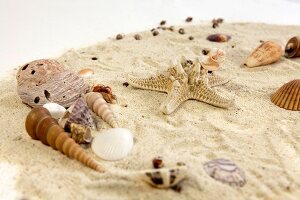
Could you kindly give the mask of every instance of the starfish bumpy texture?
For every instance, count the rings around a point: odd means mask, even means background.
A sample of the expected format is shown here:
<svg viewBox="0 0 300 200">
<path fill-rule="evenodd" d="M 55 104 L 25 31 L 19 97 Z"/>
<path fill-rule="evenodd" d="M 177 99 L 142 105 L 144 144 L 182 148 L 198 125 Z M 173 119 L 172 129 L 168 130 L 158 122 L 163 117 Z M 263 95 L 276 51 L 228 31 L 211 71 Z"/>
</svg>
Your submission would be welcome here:
<svg viewBox="0 0 300 200">
<path fill-rule="evenodd" d="M 165 114 L 171 114 L 180 104 L 189 99 L 199 100 L 217 107 L 226 108 L 230 107 L 233 103 L 233 101 L 219 94 L 211 88 L 228 82 L 228 80 L 209 72 L 219 68 L 219 64 L 224 61 L 225 52 L 219 49 L 213 49 L 208 55 L 205 60 L 196 59 L 195 61 L 188 60 L 184 57 L 182 57 L 180 62 L 172 62 L 170 67 L 166 72 L 150 78 L 139 78 L 129 75 L 128 82 L 134 87 L 142 89 L 158 91 L 168 93 L 167 99 L 161 104 L 160 110 Z"/>
</svg>

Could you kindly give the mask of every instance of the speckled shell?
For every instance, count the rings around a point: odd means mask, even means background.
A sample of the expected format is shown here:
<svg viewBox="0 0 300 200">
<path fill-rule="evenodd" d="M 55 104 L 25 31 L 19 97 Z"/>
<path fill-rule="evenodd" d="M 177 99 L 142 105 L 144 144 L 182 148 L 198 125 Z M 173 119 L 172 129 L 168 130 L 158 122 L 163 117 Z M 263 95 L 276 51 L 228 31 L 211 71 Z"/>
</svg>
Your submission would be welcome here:
<svg viewBox="0 0 300 200">
<path fill-rule="evenodd" d="M 244 172 L 235 164 L 231 161 L 227 159 L 223 159 L 222 158 L 218 159 L 215 159 L 208 162 L 204 164 L 204 169 L 210 177 L 211 177 L 223 183 L 225 183 L 231 186 L 237 186 L 241 187 L 245 185 L 246 184 L 246 180 Z"/>
<path fill-rule="evenodd" d="M 300 111 L 300 79 L 295 79 L 297 80 L 293 80 L 285 84 L 276 91 L 271 97 L 271 101 L 276 105 L 287 110 Z"/>
<path fill-rule="evenodd" d="M 40 107 L 36 107 L 31 110 L 27 116 L 25 123 L 25 127 L 27 132 L 33 139 L 37 139 L 41 141 L 44 145 L 50 145 L 53 149 L 58 150 L 62 153 L 71 158 L 74 158 L 82 163 L 87 166 L 97 171 L 104 172 L 104 169 L 94 161 L 91 157 L 87 155 L 79 145 L 75 143 L 75 141 L 71 138 L 64 131 L 58 124 L 56 120 L 52 118 L 49 112 L 46 108 Z"/>
<path fill-rule="evenodd" d="M 90 143 L 92 140 L 91 130 L 90 128 L 79 124 L 73 123 L 72 122 L 70 126 L 71 138 L 77 143 L 81 144 Z"/>
<path fill-rule="evenodd" d="M 38 60 L 29 63 L 20 68 L 17 75 L 17 79 L 18 85 L 17 89 L 20 97 L 24 103 L 32 107 L 43 105 L 49 102 L 53 102 L 61 105 L 64 107 L 68 107 L 82 95 L 88 91 L 88 85 L 85 84 L 83 79 L 77 75 L 70 71 L 64 70 L 62 65 L 57 62 L 53 60 Z"/>
<path fill-rule="evenodd" d="M 222 49 L 214 48 L 207 54 L 209 55 L 205 56 L 205 59 L 201 60 L 200 61 L 202 67 L 210 71 L 214 71 L 218 69 L 219 69 L 221 63 L 223 63 L 226 57 L 226 54 Z"/>
<path fill-rule="evenodd" d="M 94 112 L 106 122 L 111 126 L 114 128 L 118 127 L 118 124 L 114 114 L 109 105 L 104 99 L 102 95 L 100 93 L 94 92 L 90 92 L 85 95 L 86 102 L 89 108 Z"/>
<path fill-rule="evenodd" d="M 285 57 L 289 58 L 296 57 L 300 57 L 300 36 L 294 36 L 296 37 L 292 37 L 287 43 L 285 49 Z"/>
<path fill-rule="evenodd" d="M 256 67 L 271 64 L 279 60 L 282 54 L 282 51 L 281 46 L 274 42 L 270 41 L 265 41 L 267 42 L 264 42 L 258 47 L 254 50 L 246 60 L 246 61 L 244 65 L 248 67 Z"/>
<path fill-rule="evenodd" d="M 170 168 L 163 168 L 147 170 L 140 172 L 139 177 L 142 180 L 148 183 L 152 186 L 154 187 L 163 189 L 164 188 L 169 188 L 173 187 L 186 178 L 187 172 L 187 166 L 176 166 L 178 167 Z"/>
</svg>

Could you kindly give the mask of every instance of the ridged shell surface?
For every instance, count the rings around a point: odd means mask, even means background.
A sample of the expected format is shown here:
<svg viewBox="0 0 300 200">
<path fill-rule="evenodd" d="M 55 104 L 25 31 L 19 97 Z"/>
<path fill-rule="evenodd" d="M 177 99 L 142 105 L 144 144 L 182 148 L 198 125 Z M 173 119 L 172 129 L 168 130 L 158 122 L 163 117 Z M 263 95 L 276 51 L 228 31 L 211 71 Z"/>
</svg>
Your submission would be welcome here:
<svg viewBox="0 0 300 200">
<path fill-rule="evenodd" d="M 287 110 L 300 111 L 300 79 L 295 79 L 285 84 L 276 91 L 271 97 L 271 101 L 276 105 Z"/>
<path fill-rule="evenodd" d="M 123 159 L 124 158 L 129 154 L 132 149 L 133 145 L 133 135 L 128 129 L 122 128 L 111 128 L 113 129 L 108 129 L 101 133 L 100 133 L 96 136 L 95 137 L 92 142 L 92 148 L 93 152 L 101 158 L 105 160 L 110 160 L 110 161 Z"/>
</svg>

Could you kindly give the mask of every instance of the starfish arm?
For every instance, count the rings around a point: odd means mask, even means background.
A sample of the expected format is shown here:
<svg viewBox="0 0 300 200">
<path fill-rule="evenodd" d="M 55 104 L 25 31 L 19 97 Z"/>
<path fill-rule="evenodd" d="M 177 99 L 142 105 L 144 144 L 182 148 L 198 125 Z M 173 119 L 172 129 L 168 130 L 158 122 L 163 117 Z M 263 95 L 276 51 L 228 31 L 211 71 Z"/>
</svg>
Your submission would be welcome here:
<svg viewBox="0 0 300 200">
<path fill-rule="evenodd" d="M 225 84 L 229 82 L 230 80 L 214 74 L 208 74 L 208 85 L 211 87 L 213 87 Z"/>
<path fill-rule="evenodd" d="M 194 85 L 190 86 L 190 92 L 191 98 L 197 100 L 210 104 L 214 106 L 223 108 L 227 108 L 233 105 L 234 104 L 234 100 L 230 99 L 227 98 L 222 96 L 215 91 L 210 88 L 202 81 L 198 81 L 198 83 Z"/>
<path fill-rule="evenodd" d="M 187 95 L 189 94 L 188 89 L 188 85 L 186 84 L 181 84 L 177 81 L 174 81 L 173 86 L 171 90 L 168 95 L 167 99 L 161 104 L 160 110 L 165 114 L 170 114 L 179 107 L 180 104 L 187 100 L 189 96 Z"/>
<path fill-rule="evenodd" d="M 170 90 L 172 86 L 172 79 L 162 74 L 159 75 L 154 77 L 146 78 L 139 78 L 129 75 L 128 78 L 128 82 L 134 87 L 142 89 L 152 90 L 157 91 L 166 92 L 170 91 Z"/>
</svg>

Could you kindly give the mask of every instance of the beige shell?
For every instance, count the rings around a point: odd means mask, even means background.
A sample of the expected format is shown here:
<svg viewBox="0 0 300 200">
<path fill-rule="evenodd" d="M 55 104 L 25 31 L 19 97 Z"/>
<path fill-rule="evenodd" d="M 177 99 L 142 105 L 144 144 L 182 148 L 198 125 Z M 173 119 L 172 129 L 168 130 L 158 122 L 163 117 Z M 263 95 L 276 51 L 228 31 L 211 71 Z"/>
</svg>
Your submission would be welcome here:
<svg viewBox="0 0 300 200">
<path fill-rule="evenodd" d="M 62 65 L 57 62 L 53 60 L 38 60 L 27 64 L 20 68 L 17 75 L 18 86 L 17 90 L 20 97 L 24 103 L 32 107 L 43 105 L 49 102 L 53 102 L 63 106 L 64 107 L 68 107 L 82 95 L 88 91 L 88 85 L 85 84 L 83 79 L 77 75 L 70 71 L 64 70 Z"/>
<path fill-rule="evenodd" d="M 89 108 L 94 112 L 106 122 L 114 128 L 118 128 L 118 124 L 114 114 L 108 103 L 106 102 L 101 94 L 101 93 L 94 92 L 90 92 L 85 95 L 86 102 Z"/>
<path fill-rule="evenodd" d="M 292 37 L 287 43 L 285 49 L 285 57 L 289 58 L 296 57 L 300 57 L 300 36 L 294 36 L 296 37 Z"/>
<path fill-rule="evenodd" d="M 248 58 L 247 58 L 245 63 L 244 64 L 245 66 L 250 67 L 256 67 L 270 64 L 275 62 L 279 60 L 282 54 L 282 50 L 281 46 L 274 42 L 270 41 L 265 41 L 267 42 L 264 42 L 252 52 Z"/>
<path fill-rule="evenodd" d="M 300 79 L 295 79 L 297 80 L 293 80 L 285 84 L 276 91 L 271 97 L 271 101 L 276 105 L 287 110 L 300 111 Z"/>
</svg>

